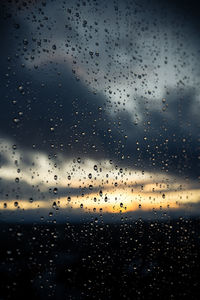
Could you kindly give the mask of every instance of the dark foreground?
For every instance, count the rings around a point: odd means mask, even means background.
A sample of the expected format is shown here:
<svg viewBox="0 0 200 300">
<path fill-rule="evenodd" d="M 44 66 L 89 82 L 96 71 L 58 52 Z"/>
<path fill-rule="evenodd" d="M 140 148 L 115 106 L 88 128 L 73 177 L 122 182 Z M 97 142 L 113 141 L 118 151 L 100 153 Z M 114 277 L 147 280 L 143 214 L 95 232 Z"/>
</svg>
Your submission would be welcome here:
<svg viewBox="0 0 200 300">
<path fill-rule="evenodd" d="M 103 224 L 95 221 L 85 224 L 73 224 L 67 223 L 62 225 L 53 223 L 29 225 L 6 224 L 1 223 L 0 245 L 0 299 L 114 299 L 199 299 L 200 285 L 200 220 L 180 219 L 175 221 L 161 222 L 144 222 L 140 220 L 129 224 L 123 221 L 119 224 Z"/>
</svg>

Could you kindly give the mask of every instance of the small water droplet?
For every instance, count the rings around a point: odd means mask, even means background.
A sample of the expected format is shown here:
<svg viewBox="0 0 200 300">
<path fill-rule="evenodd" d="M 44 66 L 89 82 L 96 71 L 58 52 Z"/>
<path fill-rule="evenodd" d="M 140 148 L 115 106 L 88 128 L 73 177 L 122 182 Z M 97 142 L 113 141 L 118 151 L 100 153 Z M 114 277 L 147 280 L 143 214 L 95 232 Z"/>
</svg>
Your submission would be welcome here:
<svg viewBox="0 0 200 300">
<path fill-rule="evenodd" d="M 53 191 L 54 194 L 57 194 L 58 190 L 57 188 L 54 188 Z"/>
</svg>

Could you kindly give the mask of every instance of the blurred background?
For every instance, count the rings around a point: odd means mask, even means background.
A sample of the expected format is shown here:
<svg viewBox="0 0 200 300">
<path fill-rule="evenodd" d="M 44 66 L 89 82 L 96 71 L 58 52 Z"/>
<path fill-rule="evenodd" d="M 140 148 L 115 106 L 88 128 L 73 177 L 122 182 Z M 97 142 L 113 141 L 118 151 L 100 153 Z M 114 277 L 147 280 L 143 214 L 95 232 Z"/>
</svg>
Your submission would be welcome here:
<svg viewBox="0 0 200 300">
<path fill-rule="evenodd" d="M 200 63 L 199 10 L 198 1 L 161 0 L 117 1 L 40 1 L 2 0 L 0 26 L 2 42 L 1 48 L 0 115 L 0 199 L 1 249 L 0 270 L 1 284 L 0 299 L 15 299 L 19 297 L 62 299 L 151 299 L 155 298 L 174 299 L 197 299 L 199 286 L 198 276 L 200 195 L 199 180 L 199 147 Z"/>
</svg>

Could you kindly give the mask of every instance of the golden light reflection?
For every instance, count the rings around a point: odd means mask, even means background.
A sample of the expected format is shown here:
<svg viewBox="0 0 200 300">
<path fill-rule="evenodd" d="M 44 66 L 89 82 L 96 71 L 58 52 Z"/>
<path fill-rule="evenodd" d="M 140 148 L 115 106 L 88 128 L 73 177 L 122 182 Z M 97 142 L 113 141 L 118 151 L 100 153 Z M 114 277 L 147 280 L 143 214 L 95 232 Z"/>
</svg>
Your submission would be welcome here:
<svg viewBox="0 0 200 300">
<path fill-rule="evenodd" d="M 130 191 L 122 189 L 112 190 L 103 190 L 102 196 L 99 195 L 99 193 L 85 194 L 84 197 L 79 195 L 75 195 L 70 197 L 70 202 L 68 197 L 60 197 L 56 199 L 52 199 L 47 201 L 33 201 L 31 204 L 28 200 L 23 200 L 15 201 L 17 200 L 1 201 L 0 204 L 0 210 L 15 210 L 18 208 L 26 210 L 40 209 L 41 208 L 50 210 L 52 207 L 62 209 L 70 208 L 77 209 L 81 209 L 84 211 L 89 211 L 107 213 L 112 213 L 127 212 L 134 211 L 139 209 L 144 210 L 150 210 L 154 209 L 157 210 L 161 208 L 166 209 L 170 208 L 175 209 L 181 208 L 182 204 L 195 203 L 199 201 L 200 190 L 196 189 L 180 191 L 169 191 L 164 194 L 161 192 L 148 192 Z"/>
<path fill-rule="evenodd" d="M 167 209 L 165 208 L 177 209 L 184 205 L 191 203 L 196 203 L 200 201 L 200 189 L 195 181 L 173 176 L 166 173 L 135 170 L 131 168 L 124 168 L 116 165 L 111 161 L 105 160 L 97 161 L 89 159 L 82 160 L 79 158 L 74 159 L 61 156 L 57 157 L 57 161 L 40 152 L 29 152 L 16 149 L 13 152 L 13 146 L 11 142 L 5 141 L 1 142 L 1 155 L 6 162 L 0 169 L 0 175 L 3 192 L 1 193 L 0 210 L 15 210 L 20 208 L 25 210 L 46 209 L 51 209 L 53 204 L 56 208 L 65 209 L 70 208 L 88 211 L 107 213 L 111 213 L 126 212 L 138 210 Z M 12 196 L 15 190 L 17 196 Z M 56 193 L 52 192 L 56 189 Z"/>
</svg>

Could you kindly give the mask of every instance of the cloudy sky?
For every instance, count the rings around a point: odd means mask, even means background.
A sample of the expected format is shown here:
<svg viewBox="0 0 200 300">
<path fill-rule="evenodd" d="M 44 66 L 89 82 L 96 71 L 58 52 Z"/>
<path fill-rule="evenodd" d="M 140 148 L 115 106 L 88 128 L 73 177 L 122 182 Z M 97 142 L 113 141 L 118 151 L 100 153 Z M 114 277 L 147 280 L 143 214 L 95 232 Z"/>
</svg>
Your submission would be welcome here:
<svg viewBox="0 0 200 300">
<path fill-rule="evenodd" d="M 199 144 L 200 62 L 199 58 L 200 44 L 199 32 L 200 22 L 194 5 L 187 5 L 187 1 L 143 1 L 66 1 L 3 1 L 3 8 L 1 18 L 1 100 L 0 123 L 0 202 L 1 218 L 7 212 L 18 211 L 22 209 L 29 211 L 47 209 L 67 210 L 71 212 L 113 213 L 160 209 L 189 209 L 197 213 L 199 200 Z"/>
</svg>

